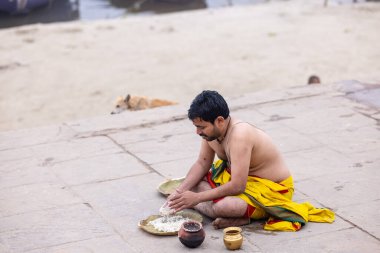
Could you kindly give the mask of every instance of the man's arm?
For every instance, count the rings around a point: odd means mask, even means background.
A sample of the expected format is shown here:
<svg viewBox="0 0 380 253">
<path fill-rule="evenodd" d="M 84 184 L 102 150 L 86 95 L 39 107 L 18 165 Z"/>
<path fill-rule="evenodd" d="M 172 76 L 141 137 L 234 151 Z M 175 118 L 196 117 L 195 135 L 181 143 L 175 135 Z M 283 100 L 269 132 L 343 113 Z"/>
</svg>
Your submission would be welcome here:
<svg viewBox="0 0 380 253">
<path fill-rule="evenodd" d="M 252 142 L 246 129 L 245 128 L 237 130 L 230 138 L 227 153 L 229 153 L 231 168 L 231 180 L 227 183 L 213 189 L 200 193 L 200 202 L 208 201 L 222 197 L 228 196 L 232 196 L 237 195 L 244 192 L 249 172 L 250 163 L 252 148 L 253 147 Z"/>
<path fill-rule="evenodd" d="M 169 200 L 170 202 L 174 195 L 178 194 L 178 192 L 183 192 L 188 191 L 190 190 L 200 182 L 209 170 L 210 169 L 214 159 L 215 153 L 209 145 L 206 140 L 202 140 L 200 152 L 198 158 L 194 164 L 192 166 L 187 174 L 183 183 L 177 188 L 177 192 L 173 193 L 168 197 L 168 202 Z"/>
<path fill-rule="evenodd" d="M 227 183 L 213 189 L 197 193 L 188 191 L 180 193 L 173 197 L 171 207 L 178 211 L 186 208 L 190 208 L 201 202 L 213 200 L 221 197 L 237 195 L 244 192 L 246 185 L 248 175 L 253 144 L 252 138 L 248 137 L 249 133 L 248 129 L 242 128 L 231 137 L 229 141 L 229 151 L 231 162 L 231 180 Z"/>
</svg>

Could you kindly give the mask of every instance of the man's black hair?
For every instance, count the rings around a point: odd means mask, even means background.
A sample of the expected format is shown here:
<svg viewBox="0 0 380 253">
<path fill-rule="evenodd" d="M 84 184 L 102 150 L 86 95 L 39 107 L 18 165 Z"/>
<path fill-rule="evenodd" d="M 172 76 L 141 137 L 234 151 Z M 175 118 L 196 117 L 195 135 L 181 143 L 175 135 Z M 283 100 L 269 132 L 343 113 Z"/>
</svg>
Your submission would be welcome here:
<svg viewBox="0 0 380 253">
<path fill-rule="evenodd" d="M 196 96 L 191 105 L 188 111 L 188 118 L 191 120 L 198 118 L 211 123 L 214 124 L 215 119 L 219 116 L 222 116 L 225 120 L 229 115 L 229 109 L 227 104 L 224 98 L 216 91 L 204 90 L 203 92 Z"/>
</svg>

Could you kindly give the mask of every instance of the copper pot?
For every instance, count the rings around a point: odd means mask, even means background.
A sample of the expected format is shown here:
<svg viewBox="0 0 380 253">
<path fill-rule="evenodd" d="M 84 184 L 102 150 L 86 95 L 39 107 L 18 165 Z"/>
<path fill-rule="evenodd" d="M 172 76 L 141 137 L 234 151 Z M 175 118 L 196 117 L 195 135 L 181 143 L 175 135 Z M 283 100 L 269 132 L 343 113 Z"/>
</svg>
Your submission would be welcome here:
<svg viewBox="0 0 380 253">
<path fill-rule="evenodd" d="M 205 232 L 201 223 L 197 221 L 191 220 L 183 223 L 178 233 L 178 236 L 181 243 L 187 247 L 191 248 L 195 248 L 201 245 L 203 242 L 205 238 Z"/>
</svg>

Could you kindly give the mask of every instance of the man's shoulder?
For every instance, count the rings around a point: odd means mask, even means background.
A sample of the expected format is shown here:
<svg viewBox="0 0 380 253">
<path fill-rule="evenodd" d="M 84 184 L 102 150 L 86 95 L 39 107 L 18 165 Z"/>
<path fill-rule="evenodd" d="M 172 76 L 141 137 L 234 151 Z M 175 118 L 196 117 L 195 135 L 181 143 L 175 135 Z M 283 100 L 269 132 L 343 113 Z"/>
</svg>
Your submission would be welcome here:
<svg viewBox="0 0 380 253">
<path fill-rule="evenodd" d="M 238 136 L 243 135 L 243 136 L 252 135 L 258 134 L 258 130 L 259 130 L 256 126 L 248 122 L 242 121 L 238 121 L 240 122 L 235 122 L 232 127 L 232 132 L 233 134 Z"/>
<path fill-rule="evenodd" d="M 258 129 L 254 126 L 247 122 L 239 122 L 234 125 L 233 124 L 233 128 L 231 132 L 231 144 L 235 142 L 235 141 L 241 143 L 241 142 L 246 143 L 252 143 L 255 141 L 256 137 L 259 133 L 258 134 Z"/>
</svg>

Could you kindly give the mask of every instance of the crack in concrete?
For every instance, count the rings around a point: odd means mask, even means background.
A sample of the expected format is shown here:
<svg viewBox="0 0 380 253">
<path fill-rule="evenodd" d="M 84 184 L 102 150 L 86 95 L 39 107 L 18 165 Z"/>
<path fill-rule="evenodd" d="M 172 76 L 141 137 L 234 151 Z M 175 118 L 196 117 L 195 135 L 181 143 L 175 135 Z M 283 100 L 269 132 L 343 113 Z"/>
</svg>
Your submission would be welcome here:
<svg viewBox="0 0 380 253">
<path fill-rule="evenodd" d="M 372 237 L 378 241 L 380 241 L 380 238 L 377 237 L 369 232 L 363 228 L 359 226 L 347 219 L 338 214 L 334 211 L 335 215 L 335 216 L 340 218 L 351 225 L 355 228 L 359 229 L 360 230 L 368 235 Z M 307 197 L 307 198 L 311 198 L 319 205 L 324 208 L 328 208 L 328 209 L 332 210 L 334 209 L 323 204 L 317 200 L 311 197 L 307 194 L 299 190 L 296 191 L 300 193 L 301 193 Z M 341 230 L 345 230 L 346 229 L 341 229 Z M 336 230 L 339 231 L 341 231 L 340 230 Z"/>
<path fill-rule="evenodd" d="M 108 138 L 126 153 L 132 156 L 133 157 L 147 169 L 151 172 L 153 172 L 159 175 L 164 178 L 166 178 L 165 176 L 158 171 L 156 170 L 152 167 L 146 162 L 140 158 L 136 155 L 129 151 L 123 146 L 120 144 L 115 140 L 111 137 L 107 135 L 103 135 Z"/>
<path fill-rule="evenodd" d="M 380 242 L 380 238 L 377 237 L 369 232 L 363 228 L 359 226 L 347 219 L 346 219 L 340 215 L 336 213 L 335 212 L 335 216 L 339 217 L 340 218 L 346 222 L 350 224 L 354 227 L 360 230 Z"/>
<path fill-rule="evenodd" d="M 374 120 L 376 123 L 376 125 L 380 126 L 380 119 L 378 119 L 372 116 L 373 114 L 368 114 L 358 110 L 355 110 L 356 112 L 364 116 Z M 378 112 L 374 114 L 376 114 L 380 112 Z"/>
</svg>

